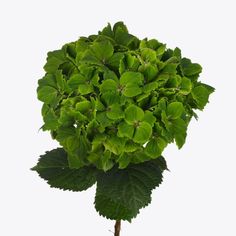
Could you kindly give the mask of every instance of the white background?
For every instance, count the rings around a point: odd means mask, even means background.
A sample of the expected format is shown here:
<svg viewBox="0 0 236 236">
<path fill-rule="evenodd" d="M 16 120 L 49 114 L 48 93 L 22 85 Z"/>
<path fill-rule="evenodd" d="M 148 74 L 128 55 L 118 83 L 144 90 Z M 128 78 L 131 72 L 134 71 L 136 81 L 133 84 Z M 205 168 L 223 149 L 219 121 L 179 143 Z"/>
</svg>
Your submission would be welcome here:
<svg viewBox="0 0 236 236">
<path fill-rule="evenodd" d="M 236 195 L 235 186 L 236 174 L 235 135 L 236 131 L 235 120 L 236 62 L 235 1 L 185 0 L 172 1 L 168 0 L 121 1 L 78 1 L 68 0 L 64 1 L 0 0 L 0 64 L 1 68 L 0 79 L 0 126 L 1 144 L 0 181 L 0 235 L 5 236 L 23 235 L 28 236 L 39 236 L 43 235 L 70 236 L 112 235 L 113 222 L 99 216 L 93 206 L 95 187 L 83 193 L 64 192 L 56 189 L 50 189 L 48 185 L 33 172 L 29 170 L 36 162 L 40 154 L 57 146 L 48 133 L 37 132 L 42 123 L 40 112 L 41 104 L 36 98 L 37 81 L 44 73 L 42 68 L 48 51 L 60 48 L 65 43 L 76 40 L 79 36 L 93 34 L 104 27 L 107 23 L 122 20 L 126 23 L 131 33 L 141 38 L 156 38 L 165 43 L 171 48 L 181 47 L 183 55 L 202 65 L 204 69 L 200 80 L 215 87 L 216 91 L 206 108 L 199 116 L 199 122 L 192 121 L 189 128 L 187 142 L 180 152 L 173 144 L 164 152 L 171 172 L 165 174 L 165 179 L 160 188 L 154 191 L 152 204 L 145 208 L 131 224 L 122 223 L 122 236 L 157 236 L 209 236 L 236 236 Z"/>
</svg>

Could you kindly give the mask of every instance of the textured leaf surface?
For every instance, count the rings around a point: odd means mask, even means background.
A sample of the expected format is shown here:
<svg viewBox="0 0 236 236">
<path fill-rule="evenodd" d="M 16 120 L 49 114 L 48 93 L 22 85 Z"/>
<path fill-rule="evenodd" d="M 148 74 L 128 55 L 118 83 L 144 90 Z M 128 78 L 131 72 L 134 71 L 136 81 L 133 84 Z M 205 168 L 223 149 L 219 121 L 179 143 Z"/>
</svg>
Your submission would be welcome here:
<svg viewBox="0 0 236 236">
<path fill-rule="evenodd" d="M 96 178 L 97 170 L 93 167 L 89 166 L 78 169 L 70 169 L 68 165 L 67 154 L 62 148 L 59 148 L 52 150 L 41 156 L 36 166 L 31 169 L 37 171 L 41 178 L 47 181 L 48 184 L 52 187 L 59 188 L 65 190 L 78 191 L 82 191 L 87 189 L 92 186 L 96 182 Z"/>
<path fill-rule="evenodd" d="M 131 221 L 132 218 L 136 217 L 140 209 L 148 205 L 151 201 L 151 193 L 154 188 L 158 186 L 162 181 L 162 170 L 158 162 L 159 161 L 150 161 L 139 164 L 134 165 L 130 165 L 125 169 L 121 170 L 114 168 L 106 173 L 102 173 L 98 175 L 97 184 L 97 188 L 95 200 L 95 208 L 101 215 L 106 217 L 110 219 L 119 220 L 126 220 Z"/>
</svg>

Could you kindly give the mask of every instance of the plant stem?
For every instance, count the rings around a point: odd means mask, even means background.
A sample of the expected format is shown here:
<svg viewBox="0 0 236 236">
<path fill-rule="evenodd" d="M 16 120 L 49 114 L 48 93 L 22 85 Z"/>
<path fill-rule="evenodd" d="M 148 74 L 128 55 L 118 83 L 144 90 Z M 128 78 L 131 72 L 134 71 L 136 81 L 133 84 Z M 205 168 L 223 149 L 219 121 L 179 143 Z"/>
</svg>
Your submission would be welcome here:
<svg viewBox="0 0 236 236">
<path fill-rule="evenodd" d="M 117 220 L 115 224 L 115 231 L 114 236 L 120 236 L 121 225 L 121 221 L 119 220 Z"/>
</svg>

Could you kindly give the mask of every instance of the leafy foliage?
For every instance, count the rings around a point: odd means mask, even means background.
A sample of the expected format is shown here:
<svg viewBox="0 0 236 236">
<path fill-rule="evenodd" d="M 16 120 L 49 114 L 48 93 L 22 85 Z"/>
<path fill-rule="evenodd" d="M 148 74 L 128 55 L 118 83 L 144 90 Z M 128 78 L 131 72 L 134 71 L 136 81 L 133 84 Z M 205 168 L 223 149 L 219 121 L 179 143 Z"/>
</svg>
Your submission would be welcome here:
<svg viewBox="0 0 236 236">
<path fill-rule="evenodd" d="M 46 152 L 46 154 L 41 156 L 36 166 L 31 169 L 37 171 L 41 178 L 45 179 L 51 187 L 59 188 L 65 190 L 78 191 L 82 191 L 87 189 L 93 185 L 96 181 L 96 176 L 97 172 L 96 168 L 91 166 L 78 169 L 71 169 L 68 165 L 67 154 L 62 148 L 58 148 L 49 152 Z"/>
<path fill-rule="evenodd" d="M 79 191 L 87 189 L 97 181 L 97 190 L 95 202 L 95 206 L 101 215 L 114 219 L 130 220 L 137 215 L 140 209 L 150 203 L 152 190 L 162 182 L 162 172 L 167 168 L 162 153 L 169 143 L 175 142 L 178 148 L 182 148 L 186 140 L 188 124 L 193 117 L 197 117 L 196 110 L 203 110 L 209 99 L 210 94 L 214 92 L 214 88 L 199 81 L 199 76 L 202 70 L 201 66 L 182 56 L 179 48 L 169 49 L 162 43 L 155 39 L 139 39 L 128 32 L 127 28 L 122 22 L 118 22 L 112 28 L 110 24 L 97 34 L 79 38 L 77 41 L 65 44 L 61 49 L 48 53 L 47 61 L 44 67 L 46 73 L 38 82 L 37 94 L 39 100 L 43 102 L 42 113 L 44 123 L 41 129 L 50 131 L 53 139 L 57 140 L 62 147 L 48 152 L 40 158 L 39 162 L 33 169 L 52 186 L 66 190 Z"/>
<path fill-rule="evenodd" d="M 125 170 L 120 170 L 117 168 L 113 168 L 109 171 L 98 175 L 97 190 L 95 200 L 95 208 L 101 215 L 106 217 L 110 219 L 121 220 L 126 220 L 130 221 L 138 214 L 140 209 L 148 205 L 151 201 L 151 191 L 156 187 L 162 182 L 162 172 L 163 170 L 157 160 L 162 158 L 161 156 L 156 160 L 150 161 L 135 165 L 129 165 Z"/>
</svg>

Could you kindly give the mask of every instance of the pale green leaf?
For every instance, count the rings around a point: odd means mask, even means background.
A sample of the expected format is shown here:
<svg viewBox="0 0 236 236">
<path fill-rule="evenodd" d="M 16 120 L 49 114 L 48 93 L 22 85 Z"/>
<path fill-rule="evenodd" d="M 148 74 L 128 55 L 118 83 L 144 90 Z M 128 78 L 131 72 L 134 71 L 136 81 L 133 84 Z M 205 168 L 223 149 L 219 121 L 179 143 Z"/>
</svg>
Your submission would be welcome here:
<svg viewBox="0 0 236 236">
<path fill-rule="evenodd" d="M 125 119 L 128 124 L 134 124 L 134 123 L 142 120 L 144 116 L 144 111 L 139 107 L 135 105 L 130 105 L 126 108 L 125 113 Z"/>
<path fill-rule="evenodd" d="M 126 72 L 124 73 L 123 73 L 120 79 L 120 84 L 122 85 L 126 85 L 132 83 L 138 85 L 142 85 L 143 83 L 143 75 L 141 73 L 137 72 Z"/>
<path fill-rule="evenodd" d="M 123 122 L 119 124 L 118 127 L 118 136 L 121 137 L 127 137 L 131 139 L 133 138 L 134 130 L 134 126 L 132 125 L 127 124 L 126 122 Z"/>
<path fill-rule="evenodd" d="M 149 140 L 151 136 L 152 132 L 152 128 L 151 125 L 146 122 L 141 122 L 139 126 L 135 129 L 135 131 L 133 139 L 134 142 L 143 144 Z"/>
<path fill-rule="evenodd" d="M 151 157 L 152 158 L 156 158 L 160 156 L 161 156 L 162 153 L 164 149 L 167 145 L 166 141 L 162 138 L 161 137 L 158 137 L 151 139 L 148 143 L 145 148 L 145 153 Z"/>
<path fill-rule="evenodd" d="M 184 110 L 183 104 L 180 102 L 173 102 L 169 104 L 168 104 L 167 108 L 167 112 L 166 113 L 168 117 L 172 119 L 176 119 L 180 117 L 183 114 Z"/>
</svg>

